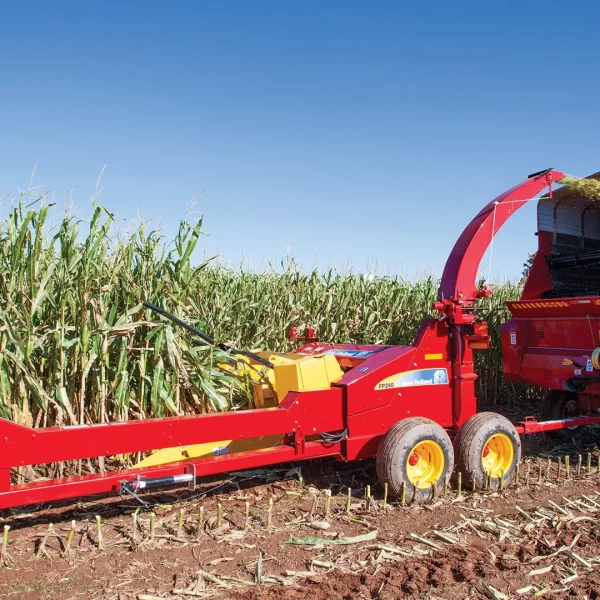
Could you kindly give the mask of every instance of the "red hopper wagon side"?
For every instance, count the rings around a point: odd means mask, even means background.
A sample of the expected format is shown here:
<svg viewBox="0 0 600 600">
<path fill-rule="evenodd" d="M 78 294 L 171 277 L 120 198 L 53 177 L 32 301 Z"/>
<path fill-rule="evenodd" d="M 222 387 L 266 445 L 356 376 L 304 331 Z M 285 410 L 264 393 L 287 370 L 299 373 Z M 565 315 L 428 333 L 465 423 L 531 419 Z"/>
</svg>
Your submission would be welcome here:
<svg viewBox="0 0 600 600">
<path fill-rule="evenodd" d="M 77 426 L 31 429 L 0 418 L 0 509 L 108 492 L 133 493 L 165 485 L 195 485 L 197 477 L 290 461 L 328 456 L 347 461 L 376 456 L 378 479 L 395 495 L 405 486 L 408 496 L 425 497 L 442 485 L 456 466 L 479 487 L 488 476 L 494 485 L 511 477 L 520 457 L 520 435 L 540 431 L 574 431 L 574 427 L 600 422 L 598 394 L 600 387 L 600 208 L 588 204 L 585 208 L 552 187 L 564 174 L 551 169 L 532 175 L 486 205 L 466 227 L 450 254 L 441 280 L 435 318 L 424 319 L 412 346 L 331 344 L 318 341 L 312 332 L 295 352 L 285 355 L 270 353 L 244 354 L 252 373 L 261 372 L 254 385 L 259 408 L 226 413 Z M 502 327 L 502 338 L 506 379 L 545 386 L 554 392 L 561 417 L 542 423 L 530 418 L 516 425 L 496 413 L 477 413 L 473 351 L 489 348 L 488 325 L 477 318 L 476 301 L 492 293 L 488 288 L 476 288 L 477 268 L 495 233 L 518 208 L 545 190 L 549 192 L 540 200 L 539 249 L 521 301 L 508 304 L 514 318 Z M 23 466 L 157 450 L 134 469 L 18 484 L 11 481 L 11 470 Z"/>
<path fill-rule="evenodd" d="M 520 300 L 507 303 L 513 318 L 501 327 L 504 378 L 508 381 L 548 388 L 548 417 L 557 420 L 600 412 L 600 203 L 564 186 L 552 194 L 543 196 L 538 203 L 538 249 Z M 583 428 L 571 427 L 556 431 L 562 437 L 577 437 Z M 591 176 L 596 179 L 600 177 L 599 173 Z"/>
</svg>

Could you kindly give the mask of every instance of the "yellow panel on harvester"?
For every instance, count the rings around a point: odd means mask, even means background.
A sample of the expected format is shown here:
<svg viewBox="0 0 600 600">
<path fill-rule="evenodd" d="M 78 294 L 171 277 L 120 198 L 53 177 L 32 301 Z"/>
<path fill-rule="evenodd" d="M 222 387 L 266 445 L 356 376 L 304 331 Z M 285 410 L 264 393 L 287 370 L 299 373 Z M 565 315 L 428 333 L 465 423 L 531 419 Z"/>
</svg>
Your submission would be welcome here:
<svg viewBox="0 0 600 600">
<path fill-rule="evenodd" d="M 241 371 L 249 373 L 252 379 L 255 404 L 257 408 L 274 407 L 283 400 L 288 391 L 304 391 L 329 389 L 332 383 L 341 379 L 343 372 L 333 354 L 314 357 L 291 353 L 287 354 L 259 353 L 275 365 L 273 371 L 267 368 L 260 378 L 257 368 Z M 245 439 L 229 440 L 163 449 L 153 453 L 139 463 L 137 467 L 149 467 L 184 460 L 270 448 L 282 443 L 283 435 L 276 435 Z M 265 377 L 270 383 L 264 383 Z"/>
<path fill-rule="evenodd" d="M 343 373 L 334 355 L 324 355 L 313 357 L 306 356 L 286 364 L 274 364 L 274 370 L 277 394 L 280 403 L 289 391 L 303 391 L 329 389 L 332 383 L 340 379 Z"/>
</svg>

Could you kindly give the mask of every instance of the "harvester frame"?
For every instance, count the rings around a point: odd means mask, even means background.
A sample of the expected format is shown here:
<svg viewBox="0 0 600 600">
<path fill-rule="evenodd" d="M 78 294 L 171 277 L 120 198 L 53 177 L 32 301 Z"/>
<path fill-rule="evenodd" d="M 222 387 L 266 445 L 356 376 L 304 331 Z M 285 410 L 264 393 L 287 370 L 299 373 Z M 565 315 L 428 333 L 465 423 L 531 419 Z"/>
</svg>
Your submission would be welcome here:
<svg viewBox="0 0 600 600">
<path fill-rule="evenodd" d="M 475 310 L 477 299 L 492 294 L 488 287 L 476 288 L 478 266 L 496 232 L 517 209 L 548 188 L 551 197 L 553 183 L 564 175 L 551 169 L 534 174 L 487 204 L 466 227 L 450 254 L 441 281 L 438 301 L 433 305 L 439 317 L 424 319 L 412 346 L 350 345 L 309 341 L 296 350 L 295 355 L 320 357 L 333 354 L 345 372 L 326 389 L 289 390 L 276 406 L 222 413 L 100 424 L 33 429 L 0 418 L 0 509 L 111 492 L 134 493 L 157 486 L 183 484 L 194 486 L 198 477 L 291 461 L 331 456 L 347 461 L 377 456 L 377 470 L 381 482 L 389 484 L 391 494 L 398 494 L 401 486 L 409 485 L 416 495 L 427 495 L 451 475 L 455 459 L 479 485 L 486 476 L 498 481 L 511 476 L 520 456 L 519 435 L 600 423 L 600 415 L 587 415 L 542 422 L 530 417 L 515 426 L 495 413 L 477 413 L 473 351 L 489 347 L 487 324 L 479 321 Z M 249 439 L 258 436 L 276 436 L 280 441 L 274 446 L 234 453 L 192 458 L 162 465 L 26 483 L 11 483 L 11 469 L 25 466 L 127 454 L 216 442 L 225 439 Z"/>
</svg>

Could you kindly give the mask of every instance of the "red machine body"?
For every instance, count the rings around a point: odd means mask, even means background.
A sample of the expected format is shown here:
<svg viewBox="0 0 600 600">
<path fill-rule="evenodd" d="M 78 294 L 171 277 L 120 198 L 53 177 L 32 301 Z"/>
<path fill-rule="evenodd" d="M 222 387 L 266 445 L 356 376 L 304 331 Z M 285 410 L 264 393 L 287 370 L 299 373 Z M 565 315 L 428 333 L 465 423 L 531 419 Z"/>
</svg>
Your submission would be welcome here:
<svg viewBox="0 0 600 600">
<path fill-rule="evenodd" d="M 408 417 L 428 417 L 453 434 L 476 410 L 473 350 L 489 347 L 487 324 L 478 321 L 475 311 L 476 300 L 491 293 L 487 288 L 476 289 L 477 268 L 495 233 L 516 209 L 563 177 L 561 173 L 550 170 L 535 174 L 489 203 L 469 224 L 453 248 L 442 277 L 436 309 L 440 317 L 424 320 L 411 347 L 320 343 L 311 331 L 297 352 L 311 355 L 334 354 L 345 372 L 342 378 L 325 391 L 289 392 L 278 407 L 227 413 L 34 430 L 0 419 L 0 508 L 123 490 L 122 484 L 140 479 L 206 475 L 283 462 L 332 455 L 342 461 L 375 456 L 381 439 L 395 423 Z M 156 467 L 21 484 L 11 483 L 11 469 L 20 466 L 139 452 L 228 439 L 239 439 L 281 434 L 284 445 L 266 449 L 198 459 Z M 539 344 L 523 353 L 523 345 L 541 321 L 550 339 L 560 340 L 562 313 L 555 312 L 550 320 L 535 313 L 535 319 L 511 321 L 502 331 L 511 343 L 514 329 L 520 343 L 509 345 L 505 360 L 509 376 L 552 385 L 560 385 L 560 380 L 548 378 L 541 355 L 564 358 L 561 353 Z M 588 326 L 597 338 L 600 325 L 600 305 L 594 297 L 586 306 L 566 300 L 540 308 L 524 296 L 521 306 L 512 312 L 553 309 L 564 310 L 567 318 L 577 314 L 577 335 L 583 339 Z M 554 421 L 546 424 L 530 419 L 517 426 L 520 433 L 561 428 L 600 421 L 600 417 L 594 416 L 572 421 Z M 338 441 L 315 440 L 315 434 L 341 434 Z M 538 280 L 533 276 L 527 289 L 532 291 Z M 533 273 L 543 269 L 537 258 Z M 586 347 L 592 348 L 588 332 Z M 575 350 L 569 356 L 581 358 Z"/>
</svg>

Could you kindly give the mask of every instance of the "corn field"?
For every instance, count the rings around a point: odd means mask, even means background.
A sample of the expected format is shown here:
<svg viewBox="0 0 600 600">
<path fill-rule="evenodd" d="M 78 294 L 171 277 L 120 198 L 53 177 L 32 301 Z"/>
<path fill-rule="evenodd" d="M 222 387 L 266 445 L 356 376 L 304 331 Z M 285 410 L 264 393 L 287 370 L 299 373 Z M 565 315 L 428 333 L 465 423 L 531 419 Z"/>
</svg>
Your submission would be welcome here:
<svg viewBox="0 0 600 600">
<path fill-rule="evenodd" d="M 228 356 L 208 346 L 194 346 L 186 333 L 163 321 L 142 306 L 144 299 L 161 306 L 219 340 L 252 349 L 290 350 L 285 332 L 291 327 L 313 326 L 324 340 L 358 343 L 409 344 L 436 297 L 438 282 L 431 278 L 410 283 L 398 277 L 366 276 L 332 270 L 304 272 L 291 260 L 261 273 L 228 268 L 209 260 L 197 264 L 191 259 L 202 240 L 202 222 L 182 222 L 174 239 L 166 240 L 160 231 L 143 225 L 125 235 L 116 230 L 113 215 L 96 203 L 89 224 L 68 215 L 57 219 L 56 211 L 43 197 L 31 199 L 26 193 L 15 201 L 0 226 L 0 416 L 31 426 L 66 425 L 231 410 L 252 401 L 246 385 L 217 367 Z M 502 383 L 498 340 L 495 336 L 491 351 L 478 353 L 480 401 L 486 406 L 515 401 L 517 391 Z M 519 286 L 505 284 L 485 303 L 481 312 L 494 333 L 507 315 L 504 302 L 519 295 Z"/>
</svg>

